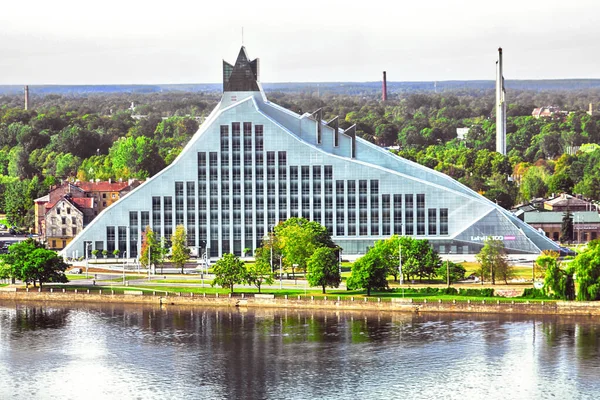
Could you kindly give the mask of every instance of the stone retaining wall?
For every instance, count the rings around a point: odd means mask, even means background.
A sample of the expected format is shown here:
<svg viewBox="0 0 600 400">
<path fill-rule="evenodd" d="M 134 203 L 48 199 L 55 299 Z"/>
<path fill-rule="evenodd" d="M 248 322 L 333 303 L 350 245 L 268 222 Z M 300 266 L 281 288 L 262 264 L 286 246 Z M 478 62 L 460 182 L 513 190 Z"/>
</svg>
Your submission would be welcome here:
<svg viewBox="0 0 600 400">
<path fill-rule="evenodd" d="M 208 296 L 185 294 L 138 294 L 133 295 L 113 294 L 110 290 L 106 290 L 102 293 L 82 291 L 78 293 L 71 292 L 5 291 L 0 291 L 0 299 L 5 299 L 19 301 L 43 301 L 124 303 L 160 304 L 198 306 L 249 307 L 259 307 L 307 309 L 367 310 L 400 312 L 473 313 L 529 314 L 546 315 L 577 315 L 600 316 L 600 302 L 501 302 L 493 298 L 483 301 L 432 301 L 426 302 L 407 299 L 397 299 L 385 301 L 380 298 L 353 298 L 342 300 L 336 296 L 316 299 L 311 297 L 268 298 L 251 296 L 233 297 L 225 295 L 216 296 L 212 295 Z"/>
</svg>

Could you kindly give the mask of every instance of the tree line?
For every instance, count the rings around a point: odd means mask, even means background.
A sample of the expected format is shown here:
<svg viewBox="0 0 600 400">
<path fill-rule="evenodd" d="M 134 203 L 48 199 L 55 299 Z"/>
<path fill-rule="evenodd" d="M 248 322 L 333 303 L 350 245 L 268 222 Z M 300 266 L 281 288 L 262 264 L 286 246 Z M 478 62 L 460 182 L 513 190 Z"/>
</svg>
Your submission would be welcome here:
<svg viewBox="0 0 600 400">
<path fill-rule="evenodd" d="M 564 191 L 580 193 L 594 200 L 600 199 L 600 116 L 586 114 L 588 103 L 600 104 L 600 91 L 596 89 L 541 92 L 513 90 L 509 93 L 507 136 L 508 156 L 502 156 L 494 151 L 495 136 L 494 95 L 493 90 L 457 89 L 438 93 L 391 93 L 387 102 L 382 103 L 374 93 L 343 94 L 337 93 L 269 93 L 270 100 L 301 114 L 323 108 L 325 120 L 339 115 L 342 129 L 356 124 L 358 136 L 382 146 L 395 146 L 395 152 L 401 156 L 447 174 L 506 208 L 522 201 Z M 47 193 L 49 187 L 63 179 L 100 180 L 151 177 L 173 161 L 198 128 L 196 117 L 205 117 L 220 99 L 218 93 L 164 93 L 96 94 L 81 96 L 51 94 L 34 98 L 35 109 L 26 111 L 20 107 L 21 96 L 0 96 L 0 212 L 6 212 L 12 225 L 33 226 L 33 199 Z M 573 113 L 538 119 L 531 116 L 532 108 L 543 105 L 556 105 Z M 462 127 L 469 130 L 463 141 L 456 138 L 456 129 Z M 132 116 L 131 101 L 136 102 Z"/>
</svg>

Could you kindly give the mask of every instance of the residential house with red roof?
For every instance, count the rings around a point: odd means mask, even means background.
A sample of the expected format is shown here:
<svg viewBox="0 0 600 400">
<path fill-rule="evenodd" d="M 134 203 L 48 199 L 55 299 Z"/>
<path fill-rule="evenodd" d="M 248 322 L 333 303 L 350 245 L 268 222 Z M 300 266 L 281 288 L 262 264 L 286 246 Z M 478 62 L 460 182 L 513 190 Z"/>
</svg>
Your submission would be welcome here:
<svg viewBox="0 0 600 400">
<path fill-rule="evenodd" d="M 46 195 L 35 200 L 35 231 L 40 235 L 40 239 L 47 243 L 48 248 L 55 249 L 62 249 L 90 222 L 105 208 L 118 200 L 131 190 L 139 185 L 139 181 L 131 180 L 127 182 L 114 182 L 110 181 L 96 182 L 66 182 L 54 188 Z"/>
</svg>

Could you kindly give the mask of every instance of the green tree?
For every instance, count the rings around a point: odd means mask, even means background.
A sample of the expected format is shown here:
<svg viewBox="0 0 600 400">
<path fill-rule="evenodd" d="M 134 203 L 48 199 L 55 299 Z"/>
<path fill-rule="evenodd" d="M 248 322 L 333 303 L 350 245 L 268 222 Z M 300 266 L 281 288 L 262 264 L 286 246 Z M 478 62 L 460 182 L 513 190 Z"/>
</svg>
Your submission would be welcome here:
<svg viewBox="0 0 600 400">
<path fill-rule="evenodd" d="M 572 214 L 567 210 L 563 215 L 561 227 L 561 233 L 559 239 L 561 243 L 570 243 L 573 238 L 573 221 Z"/>
<path fill-rule="evenodd" d="M 600 300 L 600 240 L 594 240 L 589 242 L 586 251 L 578 255 L 572 263 L 576 274 L 576 281 L 578 285 L 577 300 L 584 301 L 591 301 Z"/>
<path fill-rule="evenodd" d="M 18 226 L 28 226 L 27 215 L 33 205 L 33 201 L 29 193 L 29 180 L 20 180 L 9 183 L 6 187 L 5 196 L 4 195 L 6 216 L 9 223 Z"/>
<path fill-rule="evenodd" d="M 550 266 L 557 264 L 559 256 L 559 253 L 555 251 L 545 251 L 539 257 L 535 260 L 534 269 L 535 267 L 534 276 L 537 272 L 539 277 L 539 275 L 545 276 L 546 272 Z"/>
<path fill-rule="evenodd" d="M 317 222 L 307 220 L 307 219 L 294 217 L 289 219 L 275 227 L 276 242 L 285 260 L 287 265 L 292 266 L 295 264 L 305 271 L 308 258 L 315 252 L 317 248 L 324 247 L 336 248 L 326 228 Z"/>
<path fill-rule="evenodd" d="M 244 262 L 232 254 L 226 252 L 223 257 L 216 262 L 213 268 L 213 270 L 215 277 L 211 285 L 218 285 L 224 288 L 230 288 L 232 294 L 234 289 L 234 284 L 240 284 L 247 281 L 247 274 Z"/>
<path fill-rule="evenodd" d="M 257 287 L 259 293 L 261 293 L 261 286 L 264 284 L 271 285 L 274 281 L 271 269 L 269 256 L 268 254 L 265 258 L 264 253 L 269 251 L 262 247 L 255 250 L 255 262 L 248 264 L 246 274 L 246 280 L 248 284 L 251 284 Z"/>
<path fill-rule="evenodd" d="M 185 273 L 183 269 L 185 265 L 189 260 L 190 256 L 190 251 L 187 245 L 187 239 L 186 230 L 183 225 L 177 225 L 174 233 L 172 237 L 172 247 L 171 260 L 177 268 L 181 268 L 181 274 Z"/>
<path fill-rule="evenodd" d="M 3 274 L 13 279 L 13 284 L 16 279 L 24 281 L 27 285 L 32 282 L 35 285 L 37 281 L 41 286 L 47 282 L 63 283 L 68 281 L 64 273 L 67 267 L 67 265 L 57 253 L 51 250 L 47 250 L 40 244 L 31 239 L 14 244 L 9 247 L 9 252 L 1 255 L 2 261 L 11 267 L 3 267 Z"/>
<path fill-rule="evenodd" d="M 352 266 L 351 275 L 347 281 L 347 287 L 352 290 L 357 289 L 367 289 L 367 295 L 370 296 L 372 290 L 384 290 L 388 288 L 387 277 L 389 271 L 376 254 L 370 250 L 364 255 L 364 256 L 355 261 Z"/>
<path fill-rule="evenodd" d="M 528 201 L 534 198 L 546 196 L 545 195 L 548 189 L 546 184 L 547 176 L 544 168 L 532 166 L 527 169 L 521 180 L 520 190 L 521 198 L 524 200 Z"/>
<path fill-rule="evenodd" d="M 492 284 L 495 284 L 496 276 L 500 276 L 507 283 L 508 278 L 511 276 L 510 266 L 505 251 L 504 243 L 500 240 L 492 239 L 487 239 L 482 249 L 476 256 L 476 258 L 480 265 L 480 273 L 482 281 L 483 282 L 485 276 L 489 274 L 490 275 Z"/>
<path fill-rule="evenodd" d="M 160 246 L 156 239 L 154 231 L 148 225 L 142 235 L 142 240 L 140 256 L 140 262 L 144 267 L 149 269 L 152 265 L 156 265 L 161 257 L 160 252 L 161 254 Z"/>
<path fill-rule="evenodd" d="M 450 276 L 450 283 L 458 282 L 459 281 L 464 280 L 466 271 L 463 265 L 458 263 L 452 262 L 448 260 L 443 262 L 437 267 L 436 271 L 436 275 L 442 279 L 445 283 L 447 280 L 447 275 L 448 269 Z"/>
<path fill-rule="evenodd" d="M 60 283 L 66 283 L 68 280 L 64 273 L 68 266 L 60 256 L 54 251 L 43 248 L 38 248 L 28 255 L 28 260 L 22 273 L 26 282 L 30 280 L 35 283 L 37 281 L 41 288 L 45 282 Z"/>
<path fill-rule="evenodd" d="M 536 261 L 536 263 L 545 265 L 546 268 L 544 282 L 544 290 L 548 295 L 552 295 L 556 298 L 564 300 L 573 300 L 575 297 L 575 290 L 573 274 L 574 272 L 574 265 L 569 265 L 563 268 L 556 258 L 542 259 L 546 256 L 541 256 Z"/>
<path fill-rule="evenodd" d="M 328 247 L 322 247 L 315 250 L 315 252 L 311 255 L 307 261 L 307 280 L 310 286 L 321 286 L 324 294 L 326 292 L 326 286 L 338 288 L 341 281 L 341 277 L 338 264 L 338 258 L 336 250 Z"/>
</svg>

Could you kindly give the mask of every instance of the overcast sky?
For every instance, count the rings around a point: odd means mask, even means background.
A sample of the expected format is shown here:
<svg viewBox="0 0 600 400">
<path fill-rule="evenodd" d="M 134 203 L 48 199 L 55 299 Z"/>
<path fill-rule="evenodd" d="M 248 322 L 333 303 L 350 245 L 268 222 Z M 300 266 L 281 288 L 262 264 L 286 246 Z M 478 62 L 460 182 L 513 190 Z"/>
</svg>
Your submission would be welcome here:
<svg viewBox="0 0 600 400">
<path fill-rule="evenodd" d="M 444 1 L 440 0 L 368 0 L 302 0 L 294 2 L 283 0 L 161 0 L 114 0 L 92 1 L 70 0 L 6 0 L 0 7 L 0 84 L 83 84 L 216 83 L 221 81 L 221 59 L 234 63 L 242 41 L 241 31 L 244 26 L 244 43 L 251 58 L 261 59 L 261 82 L 376 81 L 381 79 L 381 71 L 386 70 L 390 81 L 414 81 L 494 79 L 498 45 L 504 48 L 504 67 L 506 79 L 600 78 L 600 42 L 599 31 L 600 1 L 596 0 L 502 0 L 494 2 L 487 0 Z"/>
</svg>

